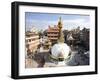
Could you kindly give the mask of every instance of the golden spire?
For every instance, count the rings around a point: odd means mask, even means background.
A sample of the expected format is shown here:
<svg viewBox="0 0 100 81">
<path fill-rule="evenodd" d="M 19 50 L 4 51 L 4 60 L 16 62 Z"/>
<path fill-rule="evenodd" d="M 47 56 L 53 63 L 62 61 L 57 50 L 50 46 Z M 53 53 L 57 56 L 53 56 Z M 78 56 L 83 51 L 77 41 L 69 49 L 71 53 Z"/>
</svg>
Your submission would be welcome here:
<svg viewBox="0 0 100 81">
<path fill-rule="evenodd" d="M 62 24 L 61 17 L 59 17 L 58 26 L 58 27 L 61 31 L 62 27 Z"/>
<path fill-rule="evenodd" d="M 61 17 L 59 17 L 59 21 L 61 22 Z"/>
<path fill-rule="evenodd" d="M 62 24 L 61 17 L 59 17 L 58 26 L 59 30 L 59 34 L 58 41 L 60 44 L 61 42 L 64 43 L 64 36 L 62 30 Z"/>
</svg>

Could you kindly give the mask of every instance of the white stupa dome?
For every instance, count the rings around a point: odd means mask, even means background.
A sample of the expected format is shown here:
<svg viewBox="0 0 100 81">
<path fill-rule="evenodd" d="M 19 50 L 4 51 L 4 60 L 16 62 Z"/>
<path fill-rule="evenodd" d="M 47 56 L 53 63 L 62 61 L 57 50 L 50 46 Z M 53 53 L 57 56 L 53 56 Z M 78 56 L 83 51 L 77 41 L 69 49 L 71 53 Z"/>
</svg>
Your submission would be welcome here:
<svg viewBox="0 0 100 81">
<path fill-rule="evenodd" d="M 59 54 L 63 54 L 62 55 L 65 60 L 68 56 L 70 52 L 71 51 L 69 46 L 65 43 L 57 43 L 59 44 L 55 44 L 51 49 L 51 53 L 54 58 L 58 58 L 59 56 Z"/>
</svg>

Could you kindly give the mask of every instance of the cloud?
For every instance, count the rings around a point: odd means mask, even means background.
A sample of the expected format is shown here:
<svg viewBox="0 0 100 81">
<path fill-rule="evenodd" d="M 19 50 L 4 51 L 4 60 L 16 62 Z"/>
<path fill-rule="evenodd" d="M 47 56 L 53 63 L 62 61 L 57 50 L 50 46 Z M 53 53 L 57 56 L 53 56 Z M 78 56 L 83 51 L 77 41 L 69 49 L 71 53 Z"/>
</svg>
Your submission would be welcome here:
<svg viewBox="0 0 100 81">
<path fill-rule="evenodd" d="M 62 22 L 67 23 L 82 23 L 86 20 L 82 19 L 74 19 L 72 20 L 65 20 Z"/>
<path fill-rule="evenodd" d="M 37 20 L 30 19 L 26 20 L 26 29 L 31 29 L 34 25 L 37 29 L 41 30 L 42 29 L 47 29 L 48 27 L 48 25 L 54 26 L 52 25 L 57 25 L 58 21 L 57 20 L 53 21 L 55 20 L 52 21 L 48 20 L 49 21 L 44 20 L 40 21 L 42 20 Z M 80 18 L 76 19 L 72 19 L 66 20 L 67 19 L 63 20 L 62 19 L 63 27 L 66 29 L 70 29 L 77 28 L 79 25 L 81 28 L 86 27 L 90 27 L 90 21 L 86 21 L 86 19 L 84 18 L 78 19 Z"/>
<path fill-rule="evenodd" d="M 72 20 L 63 20 L 63 25 L 65 29 L 68 29 L 77 28 L 79 25 L 81 29 L 85 27 L 89 28 L 90 26 L 90 21 L 86 21 L 86 19 L 74 19 Z"/>
</svg>

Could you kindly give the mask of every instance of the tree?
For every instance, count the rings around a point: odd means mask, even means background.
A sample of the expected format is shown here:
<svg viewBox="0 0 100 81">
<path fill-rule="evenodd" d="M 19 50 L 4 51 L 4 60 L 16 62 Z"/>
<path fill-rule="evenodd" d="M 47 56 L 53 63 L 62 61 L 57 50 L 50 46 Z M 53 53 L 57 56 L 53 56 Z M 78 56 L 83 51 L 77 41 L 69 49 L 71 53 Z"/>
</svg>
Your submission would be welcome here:
<svg viewBox="0 0 100 81">
<path fill-rule="evenodd" d="M 41 29 L 38 33 L 39 35 L 39 37 L 40 39 L 43 35 L 43 33 Z"/>
<path fill-rule="evenodd" d="M 44 30 L 43 33 L 44 36 L 47 36 L 47 30 Z"/>
</svg>

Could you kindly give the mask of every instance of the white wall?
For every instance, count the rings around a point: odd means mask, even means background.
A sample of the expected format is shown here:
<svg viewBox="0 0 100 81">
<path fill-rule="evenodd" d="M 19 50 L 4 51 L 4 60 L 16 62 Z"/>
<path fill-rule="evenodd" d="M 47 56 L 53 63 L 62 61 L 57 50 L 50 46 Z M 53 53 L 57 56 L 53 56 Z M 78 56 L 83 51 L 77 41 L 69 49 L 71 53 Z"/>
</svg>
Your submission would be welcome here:
<svg viewBox="0 0 100 81">
<path fill-rule="evenodd" d="M 15 0 L 2 0 L 0 2 L 0 81 L 10 81 L 14 80 L 10 78 L 11 58 L 11 2 Z M 100 0 L 20 0 L 23 1 L 37 2 L 50 3 L 55 3 L 66 4 L 81 5 L 94 6 L 98 6 L 99 9 L 98 10 L 100 10 L 100 5 L 99 7 L 100 3 Z M 63 81 L 61 80 L 68 81 L 81 81 L 79 80 L 84 81 L 99 81 L 100 79 L 100 74 L 96 75 L 90 75 L 74 76 L 58 77 L 48 78 L 44 78 L 34 79 L 37 81 L 48 81 L 46 80 L 51 81 L 51 80 L 58 81 L 56 80 Z M 26 81 L 33 81 L 33 79 L 26 79 Z M 98 28 L 100 32 L 100 29 L 100 27 L 99 29 L 100 24 L 98 22 Z M 100 68 L 100 57 L 99 60 L 98 59 L 99 63 L 98 62 L 99 66 Z M 100 21 L 100 15 L 98 16 L 98 21 Z M 97 41 L 100 41 L 100 37 L 98 38 L 99 40 Z M 99 58 L 100 56 L 100 55 L 99 53 L 98 56 Z M 100 11 L 98 11 L 99 13 L 97 14 L 100 14 L 100 12 Z M 97 44 L 100 45 L 100 43 Z M 99 31 L 99 35 L 100 33 Z M 100 51 L 98 52 L 100 53 Z M 19 0 L 16 0 L 17 1 Z"/>
</svg>

